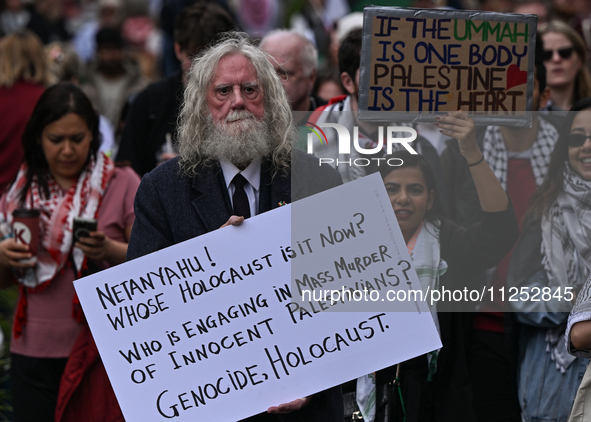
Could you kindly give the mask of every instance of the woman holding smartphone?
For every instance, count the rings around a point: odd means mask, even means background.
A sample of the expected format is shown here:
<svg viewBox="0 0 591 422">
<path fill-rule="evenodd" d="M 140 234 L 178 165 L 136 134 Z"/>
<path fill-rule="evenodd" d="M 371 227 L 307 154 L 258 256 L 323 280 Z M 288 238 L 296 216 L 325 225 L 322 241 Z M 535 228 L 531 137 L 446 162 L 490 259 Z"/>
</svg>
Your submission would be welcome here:
<svg viewBox="0 0 591 422">
<path fill-rule="evenodd" d="M 109 158 L 100 152 L 99 118 L 88 99 L 78 87 L 68 83 L 61 83 L 46 90 L 37 103 L 22 138 L 25 156 L 15 180 L 9 189 L 0 199 L 0 228 L 5 239 L 0 242 L 0 281 L 19 281 L 19 296 L 11 340 L 11 382 L 15 421 L 48 421 L 59 420 L 95 420 L 83 412 L 93 413 L 101 405 L 112 417 L 103 420 L 117 420 L 118 406 L 108 406 L 114 398 L 74 290 L 73 281 L 87 274 L 124 262 L 131 228 L 134 220 L 133 201 L 140 179 L 130 168 L 117 168 Z M 22 208 L 40 210 L 38 253 L 33 263 L 29 247 L 18 243 L 11 236 L 10 229 L 13 211 Z M 76 217 L 97 220 L 97 229 L 75 242 L 73 232 L 73 222 Z M 78 361 L 71 356 L 79 353 L 86 358 L 75 368 L 69 368 Z M 92 404 L 83 401 L 82 397 L 92 397 Z M 85 374 L 82 379 L 74 377 L 72 373 Z M 72 409 L 67 403 L 76 403 Z"/>
</svg>

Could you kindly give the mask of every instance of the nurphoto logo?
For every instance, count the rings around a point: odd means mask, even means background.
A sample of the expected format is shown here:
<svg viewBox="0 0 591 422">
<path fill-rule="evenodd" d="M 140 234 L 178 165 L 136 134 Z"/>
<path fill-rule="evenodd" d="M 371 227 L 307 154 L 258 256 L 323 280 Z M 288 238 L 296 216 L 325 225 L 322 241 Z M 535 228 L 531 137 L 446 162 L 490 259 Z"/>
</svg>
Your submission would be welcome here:
<svg viewBox="0 0 591 422">
<path fill-rule="evenodd" d="M 415 129 L 411 127 L 397 126 L 387 126 L 385 130 L 386 134 L 384 137 L 384 126 L 378 126 L 378 132 L 377 143 L 370 148 L 365 148 L 360 145 L 359 140 L 359 131 L 358 126 L 353 126 L 353 142 L 351 143 L 351 136 L 349 130 L 343 125 L 336 123 L 320 123 L 317 125 L 310 122 L 305 123 L 310 131 L 307 135 L 307 152 L 314 155 L 314 138 L 317 137 L 321 145 L 324 144 L 328 146 L 328 138 L 322 128 L 331 128 L 336 130 L 338 137 L 338 152 L 339 156 L 351 154 L 351 144 L 358 153 L 364 156 L 382 154 L 384 149 L 384 141 L 387 155 L 392 153 L 394 144 L 400 144 L 409 152 L 414 155 L 418 154 L 410 145 L 417 137 L 417 133 Z M 390 166 L 401 166 L 403 161 L 398 158 L 374 157 L 369 158 L 365 157 L 360 157 L 352 159 L 341 160 L 337 158 L 319 157 L 320 164 L 345 164 L 365 167 L 369 165 L 373 159 L 379 167 L 381 161 Z M 395 137 L 395 134 L 401 132 L 406 133 L 410 133 L 411 137 Z"/>
</svg>

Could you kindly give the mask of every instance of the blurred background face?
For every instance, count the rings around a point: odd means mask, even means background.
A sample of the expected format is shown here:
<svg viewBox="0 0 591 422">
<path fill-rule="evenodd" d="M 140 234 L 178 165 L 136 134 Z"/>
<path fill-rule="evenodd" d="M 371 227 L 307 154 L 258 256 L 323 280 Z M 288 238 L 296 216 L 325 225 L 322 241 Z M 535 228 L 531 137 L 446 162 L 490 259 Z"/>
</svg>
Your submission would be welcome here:
<svg viewBox="0 0 591 422">
<path fill-rule="evenodd" d="M 531 3 L 527 4 L 523 4 L 515 7 L 513 11 L 514 13 L 525 14 L 533 14 L 538 16 L 538 21 L 537 25 L 538 29 L 544 23 L 548 22 L 548 9 L 544 4 L 540 3 Z"/>
<path fill-rule="evenodd" d="M 332 98 L 345 94 L 340 85 L 333 81 L 328 80 L 321 84 L 318 90 L 317 94 L 322 100 L 328 101 Z"/>
<path fill-rule="evenodd" d="M 99 59 L 99 63 L 100 69 L 106 72 L 118 72 L 123 67 L 124 53 L 124 49 L 117 47 L 104 46 L 106 47 L 99 47 L 97 51 Z"/>
<path fill-rule="evenodd" d="M 5 6 L 7 10 L 12 11 L 17 11 L 24 7 L 21 1 L 22 0 L 6 0 L 5 2 Z"/>
<path fill-rule="evenodd" d="M 569 147 L 568 152 L 569 162 L 574 170 L 585 180 L 591 180 L 591 110 L 585 110 L 578 113 L 573 121 L 570 133 L 573 134 L 581 134 L 587 136 L 583 145 L 576 147 Z"/>
<path fill-rule="evenodd" d="M 102 26 L 116 26 L 119 20 L 119 15 L 117 7 L 109 5 L 101 8 L 100 13 L 99 19 Z"/>
<path fill-rule="evenodd" d="M 305 69 L 300 56 L 300 52 L 303 47 L 302 43 L 298 38 L 287 36 L 276 36 L 266 40 L 262 48 L 266 52 L 272 56 L 274 60 L 271 61 L 281 81 L 287 95 L 288 99 L 294 110 L 299 110 L 302 104 L 306 103 L 314 85 L 315 75 L 310 69 Z"/>
<path fill-rule="evenodd" d="M 549 60 L 545 60 L 544 63 L 547 69 L 547 84 L 550 89 L 567 86 L 574 83 L 575 79 L 583 64 L 579 56 L 573 49 L 569 56 L 565 58 L 561 56 L 559 50 L 563 50 L 574 47 L 567 37 L 559 33 L 554 32 L 550 32 L 543 35 L 544 50 L 548 52 L 553 52 Z"/>
<path fill-rule="evenodd" d="M 567 20 L 575 16 L 577 11 L 575 2 L 572 0 L 552 0 L 552 4 L 553 14 L 563 19 L 563 20 Z"/>
</svg>

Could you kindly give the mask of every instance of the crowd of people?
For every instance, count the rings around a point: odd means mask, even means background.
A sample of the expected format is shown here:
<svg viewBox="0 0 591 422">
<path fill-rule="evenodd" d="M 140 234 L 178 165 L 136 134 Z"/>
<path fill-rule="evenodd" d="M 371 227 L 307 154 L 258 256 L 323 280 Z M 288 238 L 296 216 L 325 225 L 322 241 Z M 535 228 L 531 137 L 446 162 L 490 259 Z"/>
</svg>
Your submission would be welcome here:
<svg viewBox="0 0 591 422">
<path fill-rule="evenodd" d="M 538 14 L 531 127 L 476 126 L 468 109 L 439 115 L 434 123 L 412 124 L 419 136 L 413 144 L 418 156 L 403 150 L 379 153 L 404 163 L 396 167 L 319 166 L 317 157 L 342 159 L 361 157 L 356 149 L 343 158 L 334 139 L 314 145 L 312 155 L 297 129 L 298 123 L 337 124 L 358 132 L 359 145 L 367 149 L 376 146 L 377 126 L 357 119 L 362 41 L 362 0 L 263 0 L 171 1 L 99 0 L 94 2 L 5 0 L 0 11 L 0 287 L 17 286 L 18 292 L 9 344 L 11 402 L 14 421 L 124 421 L 73 286 L 74 280 L 223 227 L 242 224 L 244 219 L 379 171 L 422 288 L 460 289 L 465 286 L 571 291 L 569 300 L 555 296 L 539 301 L 493 301 L 461 310 L 441 304 L 431 309 L 443 345 L 440 349 L 310 396 L 272 407 L 247 421 L 472 422 L 558 422 L 591 420 L 584 406 L 591 341 L 591 0 L 573 2 L 533 0 L 508 1 L 472 0 L 399 2 L 401 6 L 460 8 Z M 13 236 L 13 211 L 25 208 L 39 211 L 39 247 L 36 253 Z M 96 220 L 96 227 L 78 239 L 72 224 L 77 217 Z"/>
</svg>

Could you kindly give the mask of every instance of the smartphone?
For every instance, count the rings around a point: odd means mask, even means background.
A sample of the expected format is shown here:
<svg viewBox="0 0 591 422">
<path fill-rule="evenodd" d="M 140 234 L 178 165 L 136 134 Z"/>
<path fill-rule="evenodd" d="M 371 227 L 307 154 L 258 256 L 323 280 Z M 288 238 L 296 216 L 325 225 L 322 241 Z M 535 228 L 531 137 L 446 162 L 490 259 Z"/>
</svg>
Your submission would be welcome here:
<svg viewBox="0 0 591 422">
<path fill-rule="evenodd" d="M 94 219 L 90 219 L 75 217 L 73 221 L 73 229 L 74 243 L 80 241 L 80 237 L 89 237 L 90 232 L 97 230 L 97 221 Z"/>
</svg>

